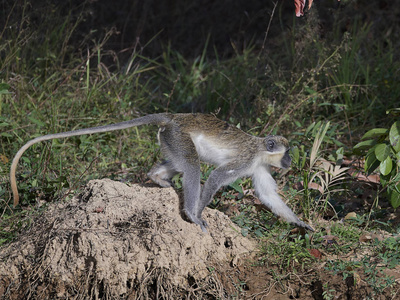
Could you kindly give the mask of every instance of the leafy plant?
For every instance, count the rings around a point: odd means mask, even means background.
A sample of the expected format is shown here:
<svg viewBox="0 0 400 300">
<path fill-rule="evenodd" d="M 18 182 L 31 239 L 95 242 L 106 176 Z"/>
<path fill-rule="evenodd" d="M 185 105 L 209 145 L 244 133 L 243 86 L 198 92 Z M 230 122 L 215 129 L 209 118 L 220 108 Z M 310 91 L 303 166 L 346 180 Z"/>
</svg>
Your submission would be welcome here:
<svg viewBox="0 0 400 300">
<path fill-rule="evenodd" d="M 343 146 L 336 151 L 336 163 L 326 160 L 322 156 L 322 151 L 321 146 L 324 140 L 328 143 L 342 145 L 333 136 L 335 132 L 330 130 L 330 122 L 324 123 L 320 122 L 311 124 L 305 131 L 304 136 L 311 140 L 313 137 L 313 143 L 310 153 L 306 152 L 304 145 L 300 145 L 300 147 L 293 147 L 292 152 L 293 166 L 298 169 L 301 175 L 303 188 L 303 202 L 302 206 L 304 215 L 310 219 L 310 212 L 312 205 L 314 199 L 316 204 L 322 204 L 325 210 L 332 193 L 344 190 L 338 187 L 346 177 L 347 167 L 341 167 L 340 164 L 343 157 Z M 317 192 L 318 196 L 314 198 L 312 189 Z"/>
<path fill-rule="evenodd" d="M 288 269 L 296 269 L 299 267 L 302 269 L 313 261 L 314 257 L 310 254 L 309 250 L 311 247 L 311 240 L 309 235 L 307 233 L 304 237 L 297 235 L 288 235 L 288 232 L 284 230 L 279 230 L 279 232 L 275 231 L 270 233 L 267 238 L 268 242 L 262 244 L 263 249 L 262 250 L 268 260 L 277 265 L 281 270 L 288 271 Z"/>
<path fill-rule="evenodd" d="M 364 167 L 365 171 L 368 175 L 370 174 L 379 168 L 380 177 L 380 181 L 383 187 L 386 189 L 389 200 L 392 206 L 396 208 L 400 206 L 400 175 L 399 171 L 400 167 L 400 121 L 395 121 L 389 129 L 385 128 L 375 128 L 368 131 L 362 138 L 363 141 L 354 146 L 354 153 L 362 153 L 363 151 L 367 151 L 365 155 L 365 163 Z"/>
</svg>

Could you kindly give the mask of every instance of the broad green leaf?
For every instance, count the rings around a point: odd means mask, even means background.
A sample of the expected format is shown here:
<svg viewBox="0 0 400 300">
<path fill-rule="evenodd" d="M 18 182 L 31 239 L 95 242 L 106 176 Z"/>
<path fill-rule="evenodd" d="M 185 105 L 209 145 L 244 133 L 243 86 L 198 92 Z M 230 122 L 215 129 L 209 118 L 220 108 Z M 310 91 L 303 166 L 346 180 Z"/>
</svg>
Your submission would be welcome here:
<svg viewBox="0 0 400 300">
<path fill-rule="evenodd" d="M 390 146 L 386 144 L 378 144 L 375 148 L 375 155 L 378 160 L 382 162 L 389 156 L 390 152 Z"/>
<path fill-rule="evenodd" d="M 366 140 L 368 141 L 364 141 L 357 144 L 353 147 L 353 149 L 358 150 L 364 150 L 369 149 L 376 144 L 376 141 L 374 140 Z"/>
<path fill-rule="evenodd" d="M 392 160 L 389 155 L 385 160 L 381 162 L 379 168 L 380 166 L 380 171 L 382 175 L 388 175 L 392 170 Z"/>
<path fill-rule="evenodd" d="M 400 121 L 396 121 L 392 126 L 389 133 L 389 139 L 392 146 L 395 150 L 396 152 L 400 152 Z"/>
<path fill-rule="evenodd" d="M 365 167 L 365 171 L 368 175 L 370 174 L 380 165 L 380 161 L 378 160 L 377 159 L 375 155 L 374 149 L 369 150 L 366 156 L 365 163 L 364 169 Z"/>
<path fill-rule="evenodd" d="M 397 164 L 400 168 L 400 152 L 397 152 L 395 156 L 396 156 L 397 162 Z"/>
<path fill-rule="evenodd" d="M 397 193 L 396 191 L 392 191 L 394 192 L 391 192 L 390 197 L 390 202 L 393 208 L 396 208 L 400 206 L 400 193 Z"/>
<path fill-rule="evenodd" d="M 389 196 L 389 200 L 393 208 L 396 208 L 400 206 L 400 183 L 394 188 L 389 190 L 388 192 Z"/>
<path fill-rule="evenodd" d="M 365 133 L 361 139 L 363 140 L 366 139 L 370 139 L 385 135 L 387 135 L 388 131 L 388 129 L 384 128 L 375 128 L 370 130 L 366 133 Z"/>
</svg>

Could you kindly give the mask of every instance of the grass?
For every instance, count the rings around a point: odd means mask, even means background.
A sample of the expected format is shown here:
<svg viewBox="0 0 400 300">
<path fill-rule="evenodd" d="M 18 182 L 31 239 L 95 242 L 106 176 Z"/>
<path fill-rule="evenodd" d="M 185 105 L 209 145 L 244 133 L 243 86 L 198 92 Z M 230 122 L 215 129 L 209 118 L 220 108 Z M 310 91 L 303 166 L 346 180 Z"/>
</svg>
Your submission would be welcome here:
<svg viewBox="0 0 400 300">
<path fill-rule="evenodd" d="M 147 180 L 146 173 L 159 156 L 154 128 L 146 127 L 92 136 L 84 136 L 38 144 L 25 153 L 18 169 L 18 184 L 22 196 L 21 207 L 12 210 L 8 176 L 10 161 L 15 153 L 26 141 L 41 135 L 123 121 L 148 113 L 161 112 L 211 112 L 255 135 L 282 134 L 289 137 L 294 148 L 292 170 L 279 176 L 279 182 L 291 206 L 318 228 L 315 234 L 300 235 L 289 231 L 291 227 L 276 220 L 270 212 L 255 211 L 250 193 L 251 181 L 244 179 L 221 191 L 212 205 L 220 209 L 225 201 L 239 208 L 233 219 L 242 227 L 242 233 L 262 238 L 263 262 L 270 264 L 281 262 L 279 272 L 307 269 L 317 262 L 308 249 L 318 249 L 331 255 L 348 254 L 359 246 L 370 251 L 365 260 L 345 263 L 333 259 L 327 266 L 328 271 L 346 274 L 362 272 L 377 293 L 393 283 L 390 278 L 382 277 L 379 269 L 398 266 L 398 229 L 383 219 L 385 209 L 367 207 L 358 212 L 361 222 L 337 224 L 347 211 L 341 210 L 338 198 L 353 201 L 349 178 L 344 178 L 345 171 L 335 174 L 333 167 L 352 155 L 351 149 L 368 129 L 393 124 L 395 116 L 386 115 L 386 110 L 397 106 L 400 97 L 399 49 L 398 26 L 396 22 L 363 21 L 351 4 L 347 4 L 326 27 L 318 26 L 324 16 L 315 8 L 303 19 L 288 19 L 281 5 L 276 15 L 271 16 L 271 30 L 263 53 L 259 48 L 264 35 L 244 41 L 242 48 L 234 41 L 221 50 L 215 32 L 209 33 L 193 51 L 196 55 L 187 55 L 191 48 L 171 37 L 171 44 L 162 39 L 162 31 L 156 33 L 144 44 L 138 42 L 127 48 L 111 50 L 119 35 L 116 29 L 99 30 L 94 27 L 87 30 L 90 4 L 86 2 L 65 12 L 66 6 L 42 5 L 34 10 L 28 2 L 17 1 L 2 11 L 3 20 L 0 36 L 0 193 L 1 228 L 0 244 L 10 243 L 20 231 L 29 226 L 31 218 L 43 207 L 43 201 L 59 201 L 66 198 L 90 179 L 106 177 L 121 181 L 142 182 Z M 360 244 L 359 238 L 366 230 L 373 231 L 383 227 L 394 236 L 384 239 L 385 251 L 376 243 Z M 342 242 L 328 246 L 325 235 L 333 235 Z M 330 228 L 319 225 L 325 218 L 336 224 Z M 322 191 L 308 188 L 310 183 L 323 187 Z M 335 290 L 326 285 L 326 299 Z M 181 30 L 176 36 L 187 36 L 189 31 Z M 316 164 L 319 158 L 326 160 L 326 165 Z M 368 215 L 368 228 L 362 218 Z M 376 261 L 366 259 L 379 255 Z M 371 215 L 372 209 L 379 210 Z"/>
</svg>

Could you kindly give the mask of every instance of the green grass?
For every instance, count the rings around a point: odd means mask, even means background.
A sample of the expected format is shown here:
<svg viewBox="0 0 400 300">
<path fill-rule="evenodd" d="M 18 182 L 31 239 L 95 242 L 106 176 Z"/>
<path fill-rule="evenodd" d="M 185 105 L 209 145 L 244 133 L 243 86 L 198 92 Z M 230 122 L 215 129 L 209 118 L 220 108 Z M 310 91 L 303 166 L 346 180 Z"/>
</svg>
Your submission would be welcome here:
<svg viewBox="0 0 400 300">
<path fill-rule="evenodd" d="M 197 55 L 189 56 L 187 47 L 181 52 L 161 38 L 162 33 L 155 34 L 143 44 L 119 52 L 111 50 L 118 33 L 114 30 L 83 30 L 88 14 L 86 2 L 66 14 L 53 4 L 34 11 L 27 1 L 8 7 L 2 12 L 5 22 L 0 30 L 0 244 L 11 242 L 18 233 L 29 226 L 31 218 L 43 208 L 43 201 L 59 201 L 67 198 L 90 179 L 106 177 L 121 181 L 142 182 L 148 180 L 145 174 L 159 157 L 155 128 L 147 127 L 41 143 L 30 148 L 23 156 L 17 171 L 22 206 L 12 210 L 8 174 L 11 160 L 19 148 L 30 139 L 46 134 L 124 121 L 147 113 L 166 112 L 211 112 L 255 135 L 277 133 L 287 136 L 296 150 L 292 169 L 278 178 L 290 207 L 316 225 L 317 233 L 304 236 L 288 232 L 291 226 L 276 220 L 269 212 L 255 212 L 246 192 L 251 186 L 251 180 L 243 179 L 221 191 L 212 206 L 220 208 L 225 200 L 237 206 L 239 212 L 233 219 L 241 226 L 243 235 L 249 234 L 261 239 L 265 263 L 282 262 L 280 272 L 306 269 L 316 262 L 307 249 L 317 249 L 339 255 L 346 254 L 355 248 L 362 231 L 382 228 L 398 235 L 398 229 L 383 225 L 379 208 L 368 207 L 357 214 L 369 220 L 367 228 L 364 221 L 333 226 L 330 232 L 319 223 L 329 209 L 337 209 L 336 200 L 342 198 L 352 201 L 348 180 L 323 181 L 332 170 L 316 165 L 312 158 L 322 157 L 332 165 L 342 163 L 344 156 L 351 157 L 351 149 L 368 129 L 388 126 L 394 122 L 395 115 L 386 115 L 386 110 L 399 106 L 400 88 L 398 28 L 393 22 L 362 21 L 357 15 L 352 22 L 346 22 L 353 17 L 354 9 L 349 3 L 323 30 L 318 25 L 322 18 L 314 8 L 306 18 L 286 20 L 282 10 L 271 18 L 273 35 L 267 39 L 264 51 L 259 47 L 264 35 L 250 39 L 242 48 L 233 42 L 222 52 L 211 33 L 193 51 Z M 398 239 L 385 239 L 386 253 L 375 243 L 362 246 L 371 249 L 371 256 L 383 254 L 378 261 L 387 266 L 398 266 Z M 378 292 L 386 286 L 372 262 L 359 260 L 353 268 L 362 268 Z M 327 250 L 322 237 L 329 233 L 342 240 Z M 324 186 L 323 192 L 295 187 L 309 182 Z M 347 266 L 334 261 L 326 268 L 333 272 L 344 272 Z M 329 222 L 337 222 L 346 212 L 335 211 Z M 176 35 L 185 37 L 189 34 L 183 27 Z M 328 124 L 324 132 L 318 130 Z M 285 255 L 280 257 L 283 248 Z"/>
</svg>

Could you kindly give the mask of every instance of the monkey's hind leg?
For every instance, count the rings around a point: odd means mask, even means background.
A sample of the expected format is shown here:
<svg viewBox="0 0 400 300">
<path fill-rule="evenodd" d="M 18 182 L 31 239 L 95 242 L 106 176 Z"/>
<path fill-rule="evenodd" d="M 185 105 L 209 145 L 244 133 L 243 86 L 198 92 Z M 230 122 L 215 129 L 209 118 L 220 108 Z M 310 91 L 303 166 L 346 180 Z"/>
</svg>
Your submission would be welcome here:
<svg viewBox="0 0 400 300">
<path fill-rule="evenodd" d="M 197 213 L 200 200 L 200 193 L 201 189 L 200 182 L 201 173 L 200 168 L 200 161 L 194 144 L 188 134 L 181 132 L 180 127 L 170 126 L 166 126 L 161 130 L 159 132 L 159 139 L 163 155 L 167 158 L 167 161 L 157 166 L 151 171 L 149 176 L 156 182 L 162 185 L 168 184 L 169 180 L 177 173 L 183 173 L 184 212 L 190 221 L 200 226 L 203 232 L 207 232 L 206 228 L 207 224 Z"/>
<path fill-rule="evenodd" d="M 153 167 L 147 175 L 149 176 L 151 180 L 162 187 L 166 188 L 169 187 L 173 186 L 173 184 L 171 180 L 173 176 L 179 173 L 173 166 L 171 162 L 166 160 L 164 161 L 153 166 Z"/>
<path fill-rule="evenodd" d="M 200 181 L 201 173 L 200 168 L 200 164 L 188 164 L 183 171 L 183 178 L 184 200 L 184 211 L 187 217 L 194 223 L 200 226 L 203 232 L 207 232 L 207 228 L 208 226 L 205 220 L 202 219 L 197 213 L 200 203 L 200 194 L 201 190 Z"/>
</svg>

